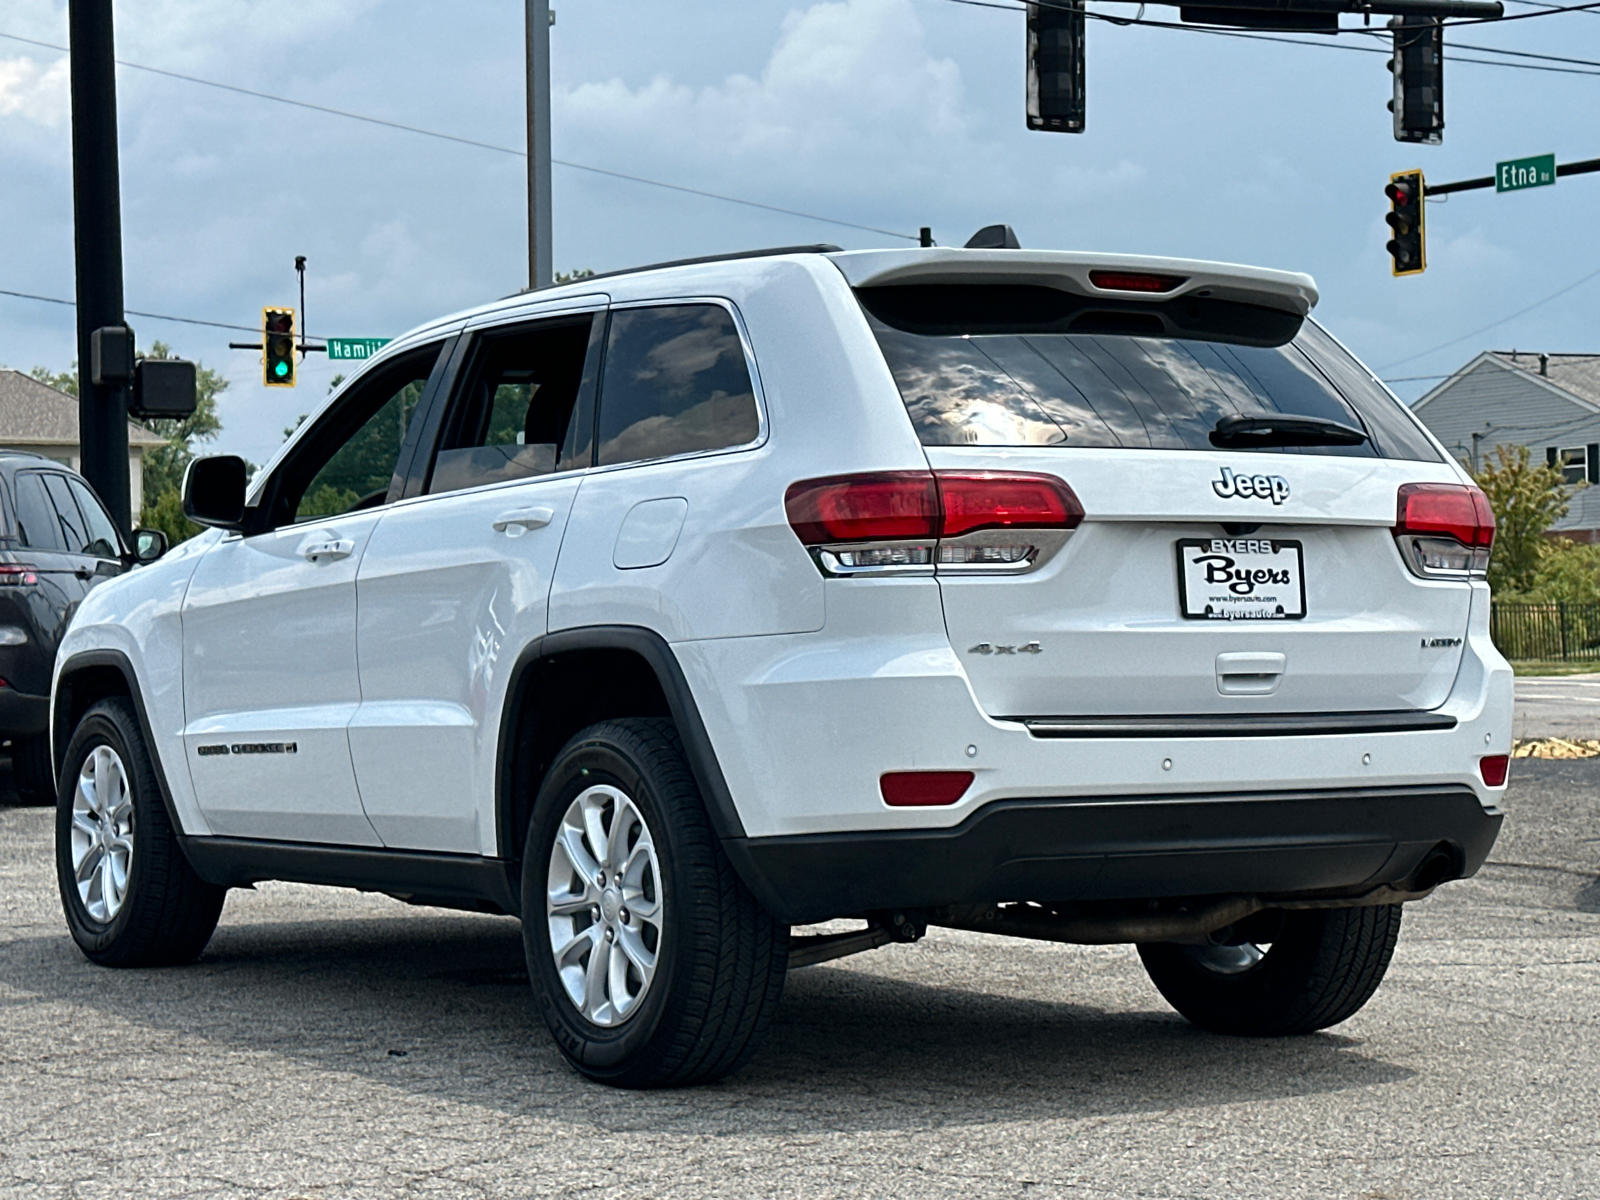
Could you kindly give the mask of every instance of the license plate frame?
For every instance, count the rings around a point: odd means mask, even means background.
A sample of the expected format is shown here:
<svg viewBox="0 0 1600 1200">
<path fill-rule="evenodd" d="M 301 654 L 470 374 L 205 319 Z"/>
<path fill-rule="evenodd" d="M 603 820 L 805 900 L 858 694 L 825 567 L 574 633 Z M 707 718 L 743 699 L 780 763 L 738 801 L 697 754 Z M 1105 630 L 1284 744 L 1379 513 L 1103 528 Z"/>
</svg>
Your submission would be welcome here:
<svg viewBox="0 0 1600 1200">
<path fill-rule="evenodd" d="M 1180 616 L 1190 620 L 1263 621 L 1303 620 L 1306 614 L 1304 547 L 1299 540 L 1264 537 L 1180 538 L 1176 544 L 1176 557 Z M 1230 575 L 1242 570 L 1253 574 L 1263 571 L 1274 573 L 1270 579 L 1209 579 L 1220 571 Z M 1216 557 L 1227 561 L 1200 567 L 1199 559 Z M 1286 581 L 1275 577 L 1287 567 L 1293 577 Z M 1240 594 L 1235 589 L 1240 582 L 1250 582 L 1249 590 Z M 1190 551 L 1200 551 L 1191 561 Z M 1287 551 L 1290 558 L 1278 558 Z"/>
</svg>

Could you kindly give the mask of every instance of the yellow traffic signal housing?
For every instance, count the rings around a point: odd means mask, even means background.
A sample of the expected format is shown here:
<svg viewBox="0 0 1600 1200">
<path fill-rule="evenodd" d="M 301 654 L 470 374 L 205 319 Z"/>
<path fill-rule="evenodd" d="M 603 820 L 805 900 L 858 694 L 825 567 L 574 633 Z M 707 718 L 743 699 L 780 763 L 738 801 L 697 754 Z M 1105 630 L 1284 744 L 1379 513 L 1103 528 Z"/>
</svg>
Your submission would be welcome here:
<svg viewBox="0 0 1600 1200">
<path fill-rule="evenodd" d="M 270 387 L 295 387 L 296 366 L 295 351 L 295 309 L 281 307 L 264 307 L 262 311 L 263 345 L 263 385 Z"/>
<path fill-rule="evenodd" d="M 1426 267 L 1424 214 L 1425 186 L 1423 172 L 1419 169 L 1393 174 L 1385 190 L 1392 207 L 1385 219 L 1394 232 L 1386 247 L 1392 258 L 1392 274 L 1396 276 L 1420 274 Z"/>
</svg>

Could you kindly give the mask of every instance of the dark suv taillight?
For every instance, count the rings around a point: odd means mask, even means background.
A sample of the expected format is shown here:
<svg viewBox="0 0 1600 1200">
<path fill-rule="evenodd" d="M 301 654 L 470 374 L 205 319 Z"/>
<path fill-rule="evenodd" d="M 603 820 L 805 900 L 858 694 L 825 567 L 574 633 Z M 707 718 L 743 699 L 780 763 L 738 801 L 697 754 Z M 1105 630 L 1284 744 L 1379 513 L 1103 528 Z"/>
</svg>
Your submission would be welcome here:
<svg viewBox="0 0 1600 1200">
<path fill-rule="evenodd" d="M 1015 573 L 1032 569 L 1055 552 L 1085 515 L 1069 485 L 1054 476 L 1035 473 L 949 470 L 855 474 L 796 482 L 785 493 L 786 512 L 792 527 L 826 574 L 838 575 L 924 572 L 936 566 L 941 573 Z"/>
<path fill-rule="evenodd" d="M 1485 494 L 1476 487 L 1458 484 L 1418 483 L 1400 485 L 1397 501 L 1397 520 L 1393 532 L 1407 566 L 1416 575 L 1426 578 L 1483 579 L 1486 575 L 1495 533 L 1495 519 Z"/>
</svg>

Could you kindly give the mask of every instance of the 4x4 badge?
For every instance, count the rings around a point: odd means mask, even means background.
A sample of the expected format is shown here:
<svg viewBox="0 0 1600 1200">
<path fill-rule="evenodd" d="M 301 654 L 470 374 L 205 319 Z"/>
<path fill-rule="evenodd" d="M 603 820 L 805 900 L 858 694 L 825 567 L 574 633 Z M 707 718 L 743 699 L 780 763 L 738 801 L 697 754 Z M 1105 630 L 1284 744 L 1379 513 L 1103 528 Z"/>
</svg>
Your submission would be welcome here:
<svg viewBox="0 0 1600 1200">
<path fill-rule="evenodd" d="M 1041 644 L 1036 640 L 1022 645 L 1005 645 L 980 642 L 969 649 L 969 653 L 984 655 L 998 654 L 1002 655 L 1029 654 L 1039 654 L 1043 652 Z"/>
<path fill-rule="evenodd" d="M 1221 467 L 1221 479 L 1212 481 L 1212 487 L 1218 496 L 1224 498 L 1253 498 L 1270 499 L 1276 505 L 1281 505 L 1290 495 L 1290 485 L 1284 477 L 1275 475 L 1234 475 L 1228 467 Z"/>
</svg>

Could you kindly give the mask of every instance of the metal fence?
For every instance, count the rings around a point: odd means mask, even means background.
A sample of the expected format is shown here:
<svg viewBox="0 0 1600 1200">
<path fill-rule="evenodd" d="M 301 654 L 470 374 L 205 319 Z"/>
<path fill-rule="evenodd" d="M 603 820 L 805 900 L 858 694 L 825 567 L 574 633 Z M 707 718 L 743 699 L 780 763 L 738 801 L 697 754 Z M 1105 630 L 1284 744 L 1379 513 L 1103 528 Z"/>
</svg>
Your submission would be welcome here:
<svg viewBox="0 0 1600 1200">
<path fill-rule="evenodd" d="M 1491 634 L 1495 645 L 1509 660 L 1600 662 L 1600 604 L 1531 604 L 1494 602 L 1491 611 Z"/>
</svg>

